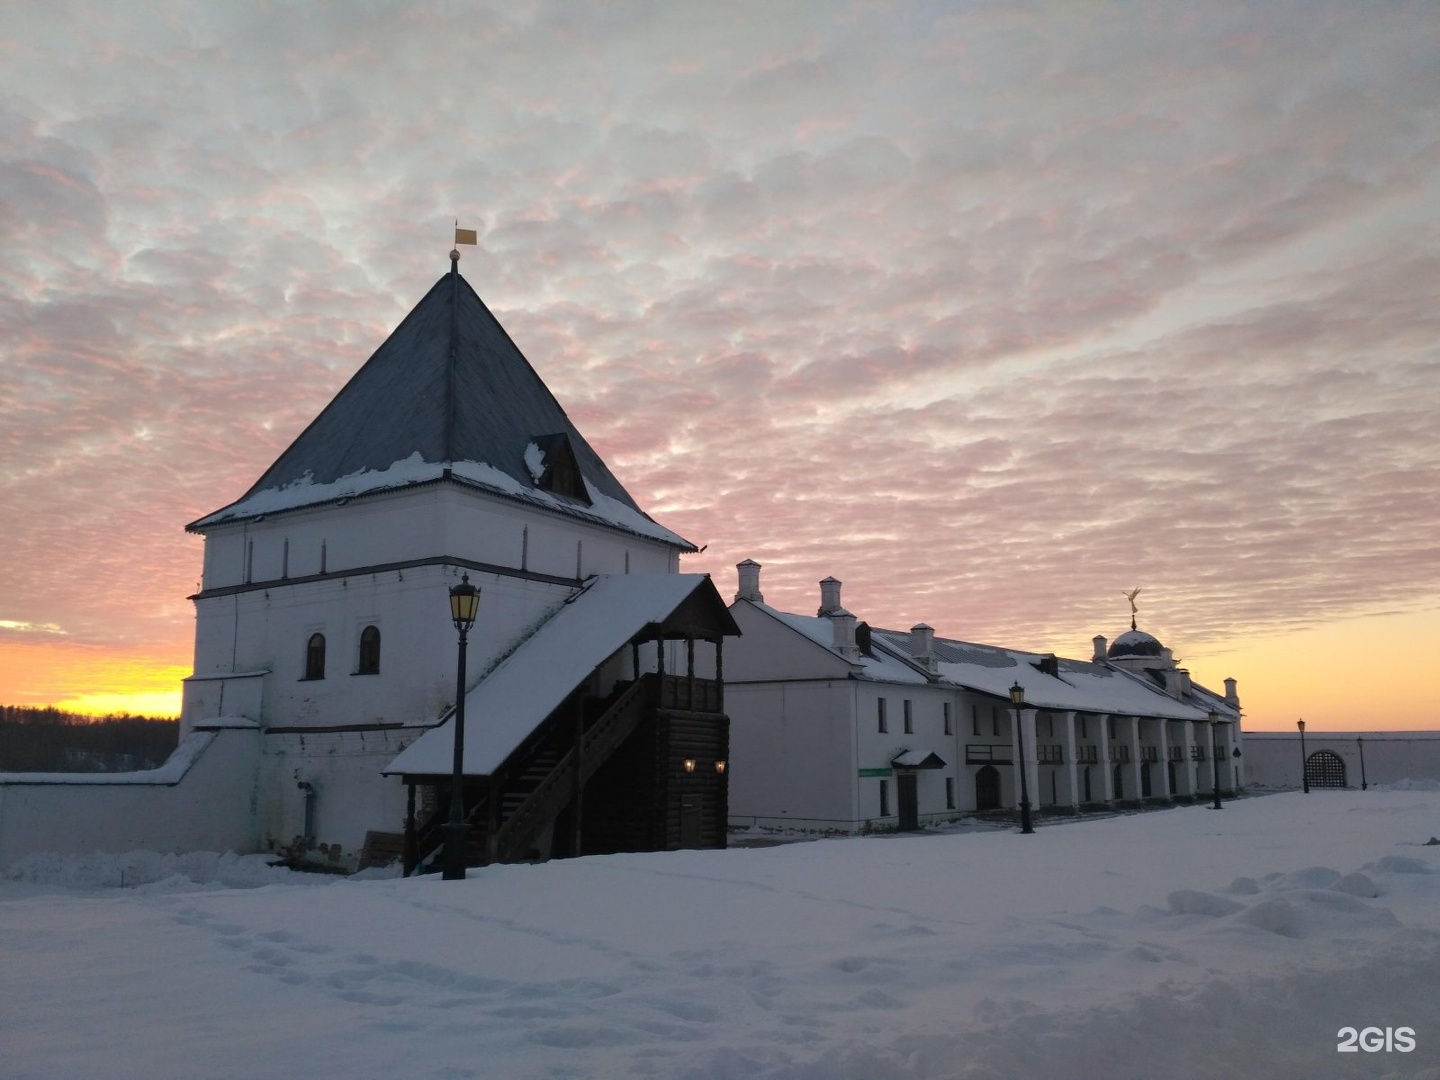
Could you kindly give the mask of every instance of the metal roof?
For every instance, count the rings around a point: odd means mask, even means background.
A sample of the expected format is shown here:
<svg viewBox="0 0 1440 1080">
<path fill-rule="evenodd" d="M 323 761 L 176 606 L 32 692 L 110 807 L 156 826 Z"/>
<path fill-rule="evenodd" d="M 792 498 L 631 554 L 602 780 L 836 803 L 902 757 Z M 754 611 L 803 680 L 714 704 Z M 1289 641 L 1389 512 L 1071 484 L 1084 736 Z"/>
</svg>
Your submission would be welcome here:
<svg viewBox="0 0 1440 1080">
<path fill-rule="evenodd" d="M 527 445 L 563 434 L 590 489 L 643 516 L 643 512 L 575 427 L 553 395 L 488 308 L 456 269 L 441 277 L 355 375 L 239 500 L 189 525 L 193 529 L 250 515 L 246 503 L 259 494 L 289 489 L 314 489 L 318 499 L 333 482 L 360 474 L 381 474 L 408 460 L 434 465 L 435 480 L 445 465 L 473 462 L 496 470 L 506 478 L 499 488 L 536 489 L 535 477 L 525 461 Z M 576 500 L 576 516 L 592 518 L 581 501 Z M 562 500 L 551 499 L 552 508 L 566 509 Z"/>
</svg>

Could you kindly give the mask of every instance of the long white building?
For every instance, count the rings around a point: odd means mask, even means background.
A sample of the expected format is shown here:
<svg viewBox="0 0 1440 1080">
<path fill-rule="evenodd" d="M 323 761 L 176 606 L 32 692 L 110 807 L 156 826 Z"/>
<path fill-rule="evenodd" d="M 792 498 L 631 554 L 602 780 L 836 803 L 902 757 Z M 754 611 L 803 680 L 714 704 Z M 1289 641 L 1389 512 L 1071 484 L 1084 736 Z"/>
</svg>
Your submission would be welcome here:
<svg viewBox="0 0 1440 1080">
<path fill-rule="evenodd" d="M 738 565 L 739 587 L 731 611 L 743 635 L 727 655 L 727 699 L 732 720 L 731 824 L 843 831 L 914 826 L 971 812 L 1017 808 L 1024 786 L 1037 813 L 1063 813 L 1145 802 L 1189 801 L 1212 796 L 1217 772 L 1222 793 L 1242 787 L 1240 705 L 1233 679 L 1220 695 L 1194 682 L 1155 637 L 1133 628 L 1109 643 L 1097 636 L 1091 659 L 1079 661 L 942 638 L 923 622 L 904 631 L 870 627 L 844 608 L 838 579 L 822 580 L 816 615 L 782 612 L 764 603 L 758 563 L 748 559 Z M 1017 711 L 1010 695 L 1019 686 L 1025 705 Z"/>
</svg>

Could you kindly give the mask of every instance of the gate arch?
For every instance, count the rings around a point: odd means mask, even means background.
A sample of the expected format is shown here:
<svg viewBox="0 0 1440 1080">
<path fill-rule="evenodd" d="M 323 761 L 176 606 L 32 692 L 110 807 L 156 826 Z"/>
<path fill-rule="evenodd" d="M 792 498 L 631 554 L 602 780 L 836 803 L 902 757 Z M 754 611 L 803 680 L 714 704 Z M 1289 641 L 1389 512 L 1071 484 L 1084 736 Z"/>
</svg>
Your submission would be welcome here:
<svg viewBox="0 0 1440 1080">
<path fill-rule="evenodd" d="M 1328 750 L 1317 750 L 1308 757 L 1305 764 L 1305 776 L 1310 787 L 1344 788 L 1346 784 L 1346 768 L 1344 760 L 1335 752 Z"/>
</svg>

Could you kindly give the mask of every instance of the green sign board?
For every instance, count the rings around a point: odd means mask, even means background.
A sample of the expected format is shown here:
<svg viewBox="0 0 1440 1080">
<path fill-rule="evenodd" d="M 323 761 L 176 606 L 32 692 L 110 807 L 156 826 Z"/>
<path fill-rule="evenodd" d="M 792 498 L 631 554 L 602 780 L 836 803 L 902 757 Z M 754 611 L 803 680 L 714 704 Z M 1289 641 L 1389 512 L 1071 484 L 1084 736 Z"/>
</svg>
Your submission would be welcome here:
<svg viewBox="0 0 1440 1080">
<path fill-rule="evenodd" d="M 860 768 L 857 774 L 861 777 L 887 777 L 891 775 L 892 771 L 891 767 L 883 767 L 879 768 Z"/>
</svg>

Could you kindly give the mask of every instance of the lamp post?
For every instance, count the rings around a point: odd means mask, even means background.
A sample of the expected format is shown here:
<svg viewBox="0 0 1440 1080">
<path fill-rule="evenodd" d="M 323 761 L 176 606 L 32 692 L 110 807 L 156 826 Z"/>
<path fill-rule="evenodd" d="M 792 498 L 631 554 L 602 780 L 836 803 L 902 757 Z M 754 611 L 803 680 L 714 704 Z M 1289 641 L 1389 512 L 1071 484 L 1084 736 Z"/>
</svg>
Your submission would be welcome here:
<svg viewBox="0 0 1440 1080">
<path fill-rule="evenodd" d="M 1356 741 L 1359 752 L 1360 763 L 1362 776 L 1362 791 L 1368 790 L 1368 784 L 1366 780 L 1365 765 L 1363 749 L 1364 737 L 1357 737 Z"/>
<path fill-rule="evenodd" d="M 449 820 L 444 827 L 443 880 L 464 880 L 466 876 L 464 849 L 468 829 L 463 809 L 463 766 L 467 636 L 476 619 L 481 589 L 469 583 L 467 572 L 459 584 L 449 590 L 452 621 L 458 632 L 458 650 L 453 762 Z"/>
<path fill-rule="evenodd" d="M 1219 784 L 1218 728 L 1220 723 L 1220 718 L 1217 713 L 1211 712 L 1208 717 L 1211 733 L 1213 802 L 1212 809 L 1222 809 Z"/>
<path fill-rule="evenodd" d="M 1306 725 L 1304 719 L 1297 720 L 1297 726 L 1299 731 L 1302 756 L 1302 789 L 1304 793 L 1309 793 L 1308 772 L 1307 768 L 1308 760 L 1306 755 L 1304 734 Z"/>
<path fill-rule="evenodd" d="M 1028 792 L 1027 767 L 1025 752 L 1022 718 L 1024 705 L 1024 689 L 1017 681 L 1010 689 L 1010 696 L 1016 712 L 1016 725 L 1017 747 L 1019 759 L 1021 798 L 1020 802 L 1022 834 L 1033 834 L 1034 830 L 1031 815 L 1031 805 Z"/>
</svg>

